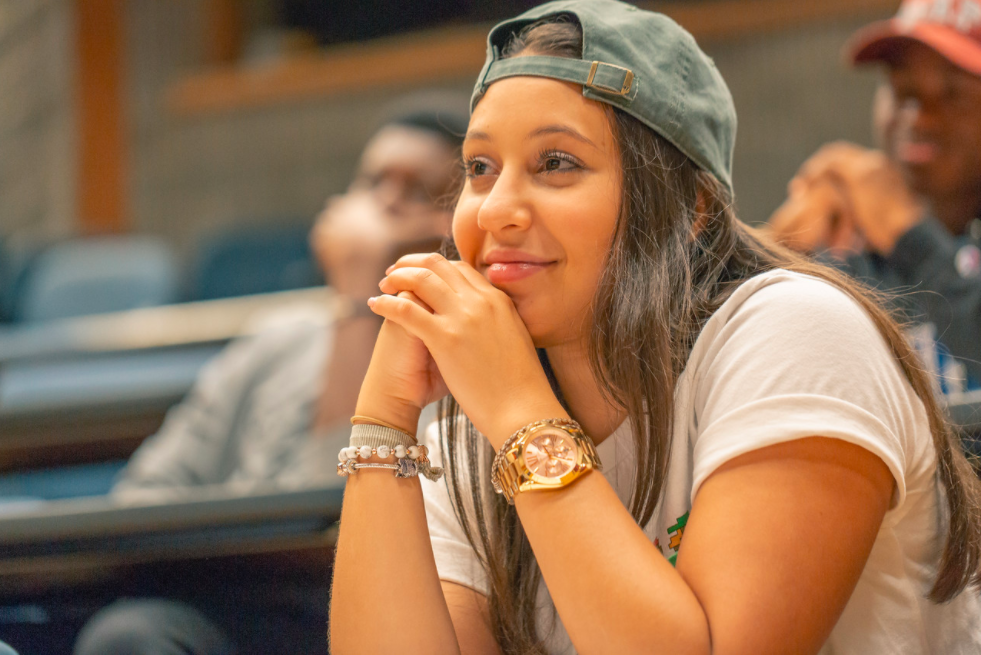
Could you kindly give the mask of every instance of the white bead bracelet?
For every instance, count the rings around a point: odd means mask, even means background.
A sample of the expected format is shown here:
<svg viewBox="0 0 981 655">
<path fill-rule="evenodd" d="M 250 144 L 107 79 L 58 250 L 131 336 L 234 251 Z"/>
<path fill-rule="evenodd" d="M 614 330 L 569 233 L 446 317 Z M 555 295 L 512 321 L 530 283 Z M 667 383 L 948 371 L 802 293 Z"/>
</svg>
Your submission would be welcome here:
<svg viewBox="0 0 981 655">
<path fill-rule="evenodd" d="M 400 446 L 392 447 L 384 445 L 373 448 L 367 445 L 358 447 L 350 446 L 343 448 L 339 451 L 338 458 L 340 463 L 345 463 L 346 461 L 358 459 L 367 459 L 375 455 L 381 458 L 385 459 L 393 455 L 398 459 L 407 458 L 417 460 L 421 458 L 428 458 L 429 449 L 424 445 L 414 445 L 407 448 Z"/>
<path fill-rule="evenodd" d="M 439 467 L 432 467 L 428 457 L 428 448 L 424 445 L 414 445 L 406 448 L 399 446 L 393 448 L 383 445 L 376 448 L 366 446 L 356 447 L 350 446 L 341 449 L 338 456 L 339 462 L 337 469 L 337 474 L 343 477 L 352 475 L 364 468 L 394 470 L 396 478 L 409 478 L 420 474 L 432 481 L 437 481 L 443 474 L 443 469 Z M 359 463 L 358 459 L 367 459 L 374 455 L 384 458 L 395 455 L 396 461 L 392 463 L 364 462 Z"/>
</svg>

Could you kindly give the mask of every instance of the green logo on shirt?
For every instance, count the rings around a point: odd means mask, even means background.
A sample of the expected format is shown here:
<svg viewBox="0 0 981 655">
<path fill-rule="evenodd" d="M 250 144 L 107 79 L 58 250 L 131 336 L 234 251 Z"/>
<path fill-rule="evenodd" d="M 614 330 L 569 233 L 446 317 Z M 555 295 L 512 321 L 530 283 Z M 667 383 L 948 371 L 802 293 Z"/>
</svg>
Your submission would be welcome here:
<svg viewBox="0 0 981 655">
<path fill-rule="evenodd" d="M 677 555 L 690 512 L 690 510 L 677 519 L 676 523 L 668 528 L 667 531 L 670 537 L 669 546 L 674 552 L 668 559 L 672 566 L 676 564 Z M 656 545 L 660 546 L 656 541 Z"/>
</svg>

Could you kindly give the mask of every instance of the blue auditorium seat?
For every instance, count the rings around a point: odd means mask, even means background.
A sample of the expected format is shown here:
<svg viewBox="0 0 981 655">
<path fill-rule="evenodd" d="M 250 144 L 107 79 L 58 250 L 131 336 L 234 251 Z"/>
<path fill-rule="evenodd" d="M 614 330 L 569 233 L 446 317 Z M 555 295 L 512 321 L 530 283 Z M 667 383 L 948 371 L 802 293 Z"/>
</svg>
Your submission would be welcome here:
<svg viewBox="0 0 981 655">
<path fill-rule="evenodd" d="M 40 245 L 34 243 L 28 244 L 15 244 L 9 239 L 0 238 L 0 323 L 10 323 L 16 321 L 15 310 L 15 304 L 22 291 L 27 273 L 30 269 L 32 264 L 42 249 Z"/>
<path fill-rule="evenodd" d="M 194 300 L 205 300 L 287 290 L 315 286 L 324 282 L 308 243 L 309 227 L 308 223 L 285 225 L 281 220 L 279 225 L 271 226 L 242 228 L 215 235 L 204 242 L 198 253 L 194 286 L 191 294 Z"/>
<path fill-rule="evenodd" d="M 166 242 L 157 237 L 138 235 L 115 236 L 77 239 L 52 245 L 37 256 L 26 273 L 15 306 L 15 321 L 32 322 L 167 304 L 178 300 L 179 286 L 176 261 L 172 251 Z"/>
<path fill-rule="evenodd" d="M 35 500 L 55 500 L 78 497 L 100 496 L 109 493 L 118 474 L 126 464 L 126 460 L 114 460 L 106 462 L 13 472 L 0 475 L 0 515 L 4 514 L 4 504 L 23 504 Z"/>
</svg>

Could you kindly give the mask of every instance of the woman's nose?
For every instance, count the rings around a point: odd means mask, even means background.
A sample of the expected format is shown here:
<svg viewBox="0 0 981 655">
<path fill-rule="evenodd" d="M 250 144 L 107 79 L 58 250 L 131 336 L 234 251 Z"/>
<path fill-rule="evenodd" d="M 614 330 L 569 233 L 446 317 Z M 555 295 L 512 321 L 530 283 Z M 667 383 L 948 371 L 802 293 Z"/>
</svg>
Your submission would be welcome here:
<svg viewBox="0 0 981 655">
<path fill-rule="evenodd" d="M 478 212 L 477 219 L 478 227 L 484 231 L 496 232 L 527 229 L 531 222 L 532 212 L 522 184 L 512 176 L 501 175 L 483 201 Z"/>
</svg>

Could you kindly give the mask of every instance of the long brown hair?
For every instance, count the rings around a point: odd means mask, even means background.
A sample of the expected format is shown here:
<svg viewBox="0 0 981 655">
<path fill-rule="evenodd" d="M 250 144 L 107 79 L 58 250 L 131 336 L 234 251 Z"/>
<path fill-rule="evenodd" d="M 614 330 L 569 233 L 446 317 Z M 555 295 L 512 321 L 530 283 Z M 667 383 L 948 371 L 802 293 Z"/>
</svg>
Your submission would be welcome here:
<svg viewBox="0 0 981 655">
<path fill-rule="evenodd" d="M 743 281 L 764 271 L 780 268 L 804 273 L 828 281 L 852 297 L 873 320 L 926 409 L 937 458 L 939 479 L 947 499 L 947 536 L 938 575 L 929 596 L 935 603 L 950 600 L 968 585 L 981 583 L 981 487 L 935 398 L 931 380 L 921 368 L 902 331 L 872 292 L 842 274 L 780 247 L 736 218 L 728 190 L 655 132 L 612 106 L 608 111 L 620 153 L 623 181 L 621 206 L 607 260 L 593 303 L 593 322 L 587 337 L 591 369 L 609 398 L 628 416 L 636 446 L 638 470 L 630 510 L 638 524 L 646 525 L 653 516 L 666 476 L 673 421 L 675 385 L 686 364 L 692 347 L 706 321 Z M 536 633 L 536 601 L 541 575 L 514 507 L 489 491 L 491 448 L 462 414 L 452 397 L 441 402 L 441 441 L 448 472 L 447 480 L 458 519 L 488 576 L 491 625 L 498 642 L 505 653 L 545 653 L 542 637 Z M 569 20 L 550 18 L 528 26 L 513 37 L 503 54 L 512 57 L 522 52 L 581 59 L 581 29 Z"/>
</svg>

